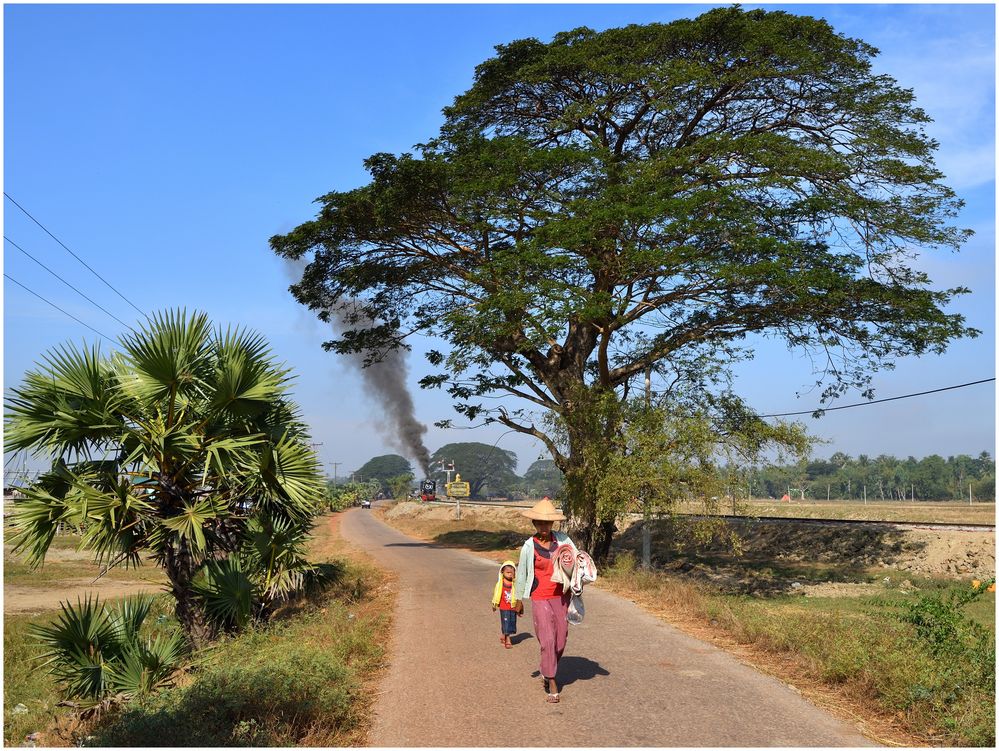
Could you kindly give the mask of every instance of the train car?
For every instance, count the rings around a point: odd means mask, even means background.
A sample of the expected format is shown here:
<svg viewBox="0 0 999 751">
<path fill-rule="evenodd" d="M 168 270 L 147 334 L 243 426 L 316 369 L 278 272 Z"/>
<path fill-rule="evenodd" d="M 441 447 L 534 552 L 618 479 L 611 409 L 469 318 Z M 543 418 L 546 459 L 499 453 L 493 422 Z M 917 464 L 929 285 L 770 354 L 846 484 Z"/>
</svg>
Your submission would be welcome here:
<svg viewBox="0 0 999 751">
<path fill-rule="evenodd" d="M 435 480 L 430 479 L 426 479 L 421 483 L 420 490 L 420 497 L 421 501 L 425 502 L 436 501 L 436 490 L 437 484 Z"/>
</svg>

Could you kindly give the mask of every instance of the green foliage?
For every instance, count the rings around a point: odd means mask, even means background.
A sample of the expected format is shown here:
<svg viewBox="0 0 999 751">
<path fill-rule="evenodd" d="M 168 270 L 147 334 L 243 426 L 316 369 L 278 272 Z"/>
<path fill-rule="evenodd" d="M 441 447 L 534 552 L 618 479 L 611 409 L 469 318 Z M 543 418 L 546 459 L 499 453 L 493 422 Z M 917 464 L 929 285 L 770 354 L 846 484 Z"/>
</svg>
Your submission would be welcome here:
<svg viewBox="0 0 999 751">
<path fill-rule="evenodd" d="M 409 461 L 402 456 L 391 454 L 372 458 L 353 473 L 356 482 L 379 482 L 378 492 L 387 494 L 391 493 L 390 481 L 394 478 L 404 475 L 413 475 L 413 471 Z"/>
<path fill-rule="evenodd" d="M 381 482 L 377 480 L 372 480 L 363 483 L 354 482 L 328 487 L 328 510 L 333 511 L 339 511 L 358 504 L 364 499 L 374 498 L 381 490 Z"/>
<path fill-rule="evenodd" d="M 447 464 L 453 463 L 462 480 L 470 484 L 470 496 L 481 497 L 486 489 L 495 494 L 501 494 L 514 485 L 518 479 L 515 473 L 518 458 L 514 452 L 501 449 L 496 446 L 475 442 L 448 443 L 435 451 L 431 458 L 432 465 L 444 460 Z M 442 490 L 446 474 L 438 469 L 433 476 L 438 479 L 438 487 Z M 454 472 L 450 477 L 454 480 Z"/>
<path fill-rule="evenodd" d="M 954 591 L 943 595 L 936 593 L 922 594 L 911 602 L 895 603 L 897 609 L 892 615 L 898 620 L 913 626 L 916 634 L 935 656 L 958 658 L 971 655 L 977 656 L 976 663 L 986 670 L 985 678 L 994 679 L 995 661 L 994 634 L 966 615 L 964 609 L 968 604 L 981 599 L 994 578 L 977 587 Z"/>
<path fill-rule="evenodd" d="M 530 465 L 524 475 L 521 486 L 526 494 L 530 497 L 537 497 L 548 496 L 553 498 L 560 494 L 564 481 L 563 474 L 554 461 L 550 459 L 538 459 Z"/>
<path fill-rule="evenodd" d="M 169 685 L 187 647 L 181 631 L 162 632 L 143 638 L 140 630 L 154 603 L 150 596 L 138 595 L 121 600 L 113 607 L 101 606 L 97 598 L 88 597 L 74 606 L 68 603 L 61 604 L 62 612 L 57 621 L 50 624 L 40 624 L 30 627 L 28 633 L 44 650 L 41 657 L 68 697 L 78 700 L 85 707 L 94 707 L 149 694 L 160 686 Z"/>
<path fill-rule="evenodd" d="M 358 611 L 372 584 L 372 572 L 339 562 L 333 565 L 327 591 L 310 607 L 291 618 L 252 627 L 245 632 L 218 640 L 211 648 L 200 652 L 189 681 L 134 702 L 93 729 L 94 745 L 118 747 L 179 746 L 331 746 L 360 745 L 356 734 L 369 709 L 370 695 L 361 691 L 363 683 L 381 662 L 388 626 L 387 616 Z"/>
<path fill-rule="evenodd" d="M 827 490 L 834 499 L 861 499 L 866 485 L 867 499 L 896 500 L 909 500 L 914 492 L 916 500 L 968 500 L 969 483 L 976 501 L 994 501 L 995 462 L 987 451 L 976 457 L 961 455 L 943 458 L 934 454 L 919 460 L 910 457 L 904 460 L 888 455 L 852 457 L 837 451 L 827 460 L 802 461 L 796 464 L 761 468 L 753 472 L 752 478 L 758 493 L 779 497 L 785 493 L 788 486 L 805 489 L 806 498 L 825 498 Z"/>
<path fill-rule="evenodd" d="M 616 515 L 626 511 L 646 511 L 653 514 L 674 514 L 683 500 L 703 501 L 707 510 L 712 510 L 712 499 L 723 495 L 725 479 L 720 461 L 723 456 L 736 454 L 746 461 L 759 461 L 765 449 L 804 453 L 811 444 L 801 426 L 778 422 L 773 425 L 751 415 L 733 421 L 730 414 L 712 416 L 708 411 L 689 411 L 679 405 L 666 403 L 649 407 L 640 402 L 631 402 L 625 414 L 620 448 L 611 455 L 605 471 L 594 483 L 598 508 L 604 515 Z"/>
<path fill-rule="evenodd" d="M 412 487 L 414 476 L 408 473 L 390 479 L 388 483 L 390 490 L 390 497 L 395 498 L 405 498 Z"/>
<path fill-rule="evenodd" d="M 204 567 L 240 555 L 243 563 L 270 566 L 269 559 L 248 555 L 263 530 L 283 530 L 284 540 L 300 539 L 310 518 L 322 509 L 322 486 L 319 466 L 296 406 L 287 399 L 289 371 L 275 363 L 262 336 L 241 329 L 213 330 L 205 314 L 174 311 L 155 315 L 121 340 L 120 349 L 104 358 L 97 347 L 81 351 L 66 345 L 46 354 L 41 367 L 26 374 L 21 385 L 12 389 L 6 405 L 5 448 L 9 451 L 27 450 L 53 457 L 52 469 L 24 490 L 13 509 L 13 546 L 36 565 L 43 561 L 58 529 L 67 527 L 79 533 L 82 546 L 108 567 L 138 565 L 141 554 L 149 553 L 168 575 L 181 624 L 195 640 L 210 634 L 192 584 Z M 285 550 L 277 569 L 245 570 L 251 580 L 259 574 L 267 582 L 260 588 L 265 612 L 299 582 L 301 546 Z"/>
<path fill-rule="evenodd" d="M 358 304 L 377 328 L 355 327 L 328 344 L 333 351 L 378 353 L 417 331 L 447 341 L 447 352 L 430 352 L 434 372 L 421 385 L 448 389 L 461 416 L 497 422 L 542 441 L 566 477 L 566 493 L 588 539 L 607 527 L 581 478 L 603 470 L 610 455 L 599 448 L 621 431 L 607 398 L 625 403 L 634 380 L 649 371 L 664 392 L 681 383 L 686 394 L 714 398 L 734 363 L 750 355 L 742 341 L 757 334 L 781 339 L 824 365 L 819 377 L 824 402 L 855 388 L 870 396 L 871 374 L 904 356 L 943 352 L 951 340 L 979 334 L 946 307 L 964 288 L 940 290 L 911 262 L 915 251 L 958 248 L 970 233 L 950 224 L 962 205 L 934 164 L 935 143 L 923 130 L 929 119 L 910 91 L 871 67 L 876 49 L 836 33 L 823 19 L 735 7 L 715 8 L 693 19 L 600 31 L 577 27 L 550 40 L 515 39 L 476 68 L 473 85 L 447 108 L 440 133 L 409 155 L 374 154 L 364 163 L 372 179 L 366 186 L 321 196 L 319 216 L 270 241 L 276 254 L 309 263 L 292 293 L 322 317 Z M 536 417 L 549 411 L 568 429 L 562 446 Z"/>
</svg>

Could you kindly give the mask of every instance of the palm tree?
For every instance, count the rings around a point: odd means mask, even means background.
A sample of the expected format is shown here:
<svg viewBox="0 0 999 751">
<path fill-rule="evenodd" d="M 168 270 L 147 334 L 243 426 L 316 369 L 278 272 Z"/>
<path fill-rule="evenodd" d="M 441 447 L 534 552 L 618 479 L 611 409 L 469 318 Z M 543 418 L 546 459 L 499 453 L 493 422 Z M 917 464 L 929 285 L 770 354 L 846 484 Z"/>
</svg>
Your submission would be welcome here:
<svg viewBox="0 0 999 751">
<path fill-rule="evenodd" d="M 6 401 L 5 450 L 26 450 L 52 458 L 52 469 L 27 488 L 14 508 L 15 548 L 40 565 L 56 533 L 67 526 L 81 534 L 81 548 L 92 551 L 105 567 L 138 565 L 144 553 L 165 569 L 176 604 L 177 619 L 196 643 L 210 636 L 215 626 L 235 619 L 210 617 L 225 609 L 205 608 L 220 586 L 240 578 L 236 591 L 249 590 L 247 601 L 264 610 L 296 588 L 308 567 L 301 557 L 301 543 L 323 500 L 322 475 L 297 408 L 287 397 L 290 372 L 276 364 L 263 337 L 243 329 L 214 330 L 205 314 L 173 311 L 152 316 L 140 330 L 121 336 L 120 350 L 103 357 L 98 346 L 80 349 L 67 344 L 49 352 Z"/>
</svg>

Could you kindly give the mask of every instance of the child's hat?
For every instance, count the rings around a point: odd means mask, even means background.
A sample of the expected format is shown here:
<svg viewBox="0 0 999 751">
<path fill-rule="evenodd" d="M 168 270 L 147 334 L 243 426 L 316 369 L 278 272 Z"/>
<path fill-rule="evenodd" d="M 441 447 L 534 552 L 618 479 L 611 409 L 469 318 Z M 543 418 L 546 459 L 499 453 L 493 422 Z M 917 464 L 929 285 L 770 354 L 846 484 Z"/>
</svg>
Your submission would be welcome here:
<svg viewBox="0 0 999 751">
<path fill-rule="evenodd" d="M 501 573 L 505 567 L 510 566 L 516 573 L 516 564 L 511 560 L 506 560 L 501 564 L 500 569 Z"/>
</svg>

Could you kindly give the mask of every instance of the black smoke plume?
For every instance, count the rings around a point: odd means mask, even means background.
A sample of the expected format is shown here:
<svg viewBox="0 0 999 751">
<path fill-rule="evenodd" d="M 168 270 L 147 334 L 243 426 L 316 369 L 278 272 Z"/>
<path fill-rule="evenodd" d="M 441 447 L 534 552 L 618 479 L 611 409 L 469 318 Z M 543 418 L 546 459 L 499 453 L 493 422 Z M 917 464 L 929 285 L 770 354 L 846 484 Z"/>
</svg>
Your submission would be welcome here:
<svg viewBox="0 0 999 751">
<path fill-rule="evenodd" d="M 370 353 L 364 352 L 342 355 L 343 360 L 351 365 L 361 376 L 365 392 L 381 406 L 384 419 L 374 421 L 374 427 L 385 437 L 389 444 L 405 455 L 417 461 L 425 476 L 430 474 L 430 453 L 422 439 L 428 427 L 416 419 L 414 402 L 406 383 L 408 373 L 407 350 L 400 348 L 382 352 L 378 358 L 366 363 L 366 358 L 370 359 Z M 331 325 L 336 333 L 341 334 L 348 329 L 361 331 L 375 327 L 377 323 L 366 316 L 359 301 L 344 300 L 338 309 L 328 308 Z M 286 270 L 294 282 L 300 282 L 305 265 L 301 262 L 286 261 Z"/>
<path fill-rule="evenodd" d="M 355 367 L 362 377 L 365 391 L 381 405 L 388 424 L 382 423 L 375 425 L 392 445 L 417 461 L 425 476 L 430 475 L 430 453 L 423 441 L 423 436 L 428 430 L 427 426 L 416 419 L 414 402 L 406 383 L 408 373 L 407 350 L 399 348 L 385 351 L 378 359 L 365 365 L 366 354 L 362 352 L 344 355 L 344 359 Z M 368 324 L 349 322 L 355 316 L 364 317 L 357 303 L 347 302 L 347 307 L 329 311 L 335 331 L 348 329 L 363 330 L 374 327 L 376 323 L 370 319 Z M 356 310 L 349 310 L 352 305 Z"/>
</svg>

